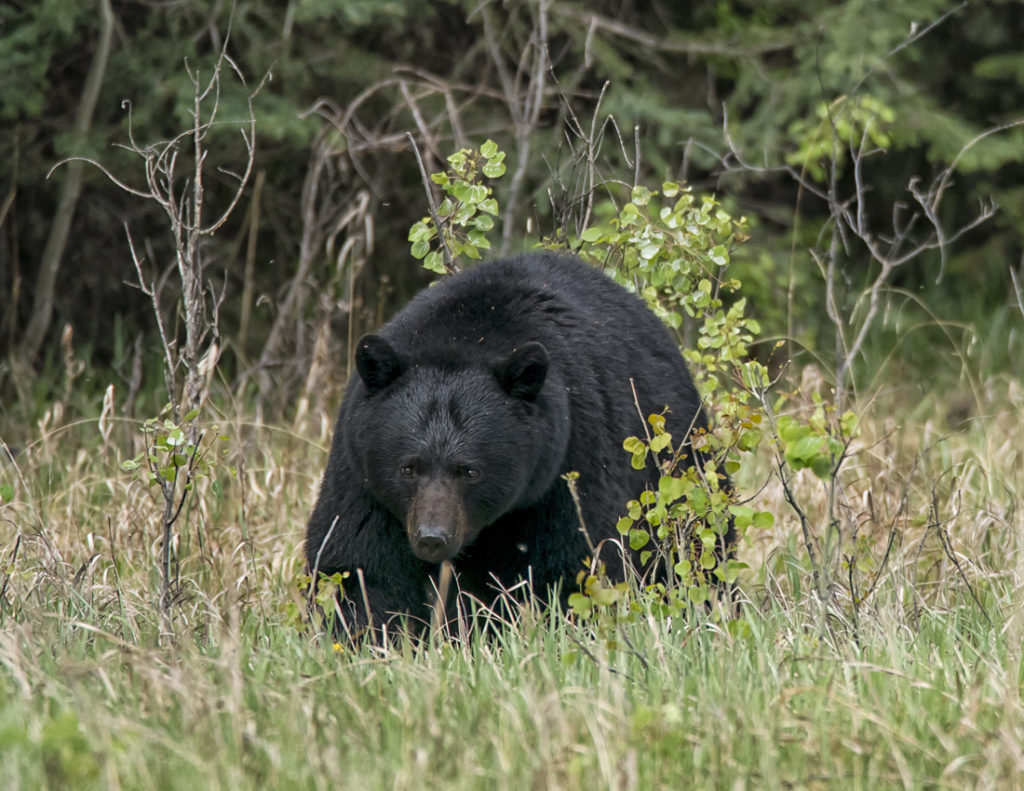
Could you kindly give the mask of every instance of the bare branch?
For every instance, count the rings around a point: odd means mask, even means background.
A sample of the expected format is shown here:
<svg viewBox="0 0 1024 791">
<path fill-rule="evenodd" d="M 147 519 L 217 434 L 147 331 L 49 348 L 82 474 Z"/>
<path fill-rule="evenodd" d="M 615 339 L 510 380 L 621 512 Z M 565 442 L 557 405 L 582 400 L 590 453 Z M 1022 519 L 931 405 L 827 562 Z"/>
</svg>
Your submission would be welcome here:
<svg viewBox="0 0 1024 791">
<path fill-rule="evenodd" d="M 596 13 L 585 14 L 583 21 L 588 30 L 587 39 L 588 43 L 596 31 L 604 31 L 639 44 L 646 49 L 673 54 L 702 55 L 720 55 L 739 58 L 767 54 L 791 48 L 797 41 L 797 36 L 793 34 L 775 41 L 754 43 L 716 42 L 701 40 L 684 40 L 651 34 Z M 579 5 L 562 2 L 553 4 L 552 11 L 557 15 L 571 19 L 573 24 L 581 25 Z"/>
<path fill-rule="evenodd" d="M 437 212 L 437 208 L 430 185 L 430 181 L 425 168 L 415 140 L 410 132 L 406 132 L 406 136 L 413 149 L 421 175 L 422 180 L 427 197 L 429 209 L 434 226 L 442 246 L 445 270 L 450 273 L 455 271 L 455 267 L 452 254 L 443 231 Z"/>
<path fill-rule="evenodd" d="M 513 124 L 516 147 L 515 165 L 506 195 L 502 236 L 502 252 L 507 252 L 515 226 L 523 184 L 530 160 L 532 134 L 538 125 L 549 67 L 548 50 L 548 14 L 551 0 L 538 0 L 530 34 L 517 61 L 517 70 L 514 75 L 510 72 L 505 55 L 498 40 L 498 29 L 507 23 L 500 23 L 490 5 L 483 6 L 482 13 L 485 44 L 488 55 L 495 68 L 504 94 L 503 99 Z M 521 84 L 524 73 L 527 79 L 527 86 Z M 528 4 L 532 11 L 535 4 Z"/>
<path fill-rule="evenodd" d="M 240 132 L 246 149 L 245 169 L 242 175 L 237 177 L 238 185 L 232 198 L 223 213 L 215 222 L 208 226 L 199 230 L 202 235 L 211 235 L 223 225 L 234 211 L 243 194 L 252 172 L 255 160 L 255 113 L 253 103 L 256 96 L 265 84 L 267 79 L 266 75 L 255 90 L 247 95 L 248 118 L 243 122 L 248 128 L 248 135 L 244 126 Z M 246 87 L 246 81 L 240 69 L 226 51 L 222 50 L 221 57 L 229 64 L 242 85 Z M 211 122 L 205 125 L 204 132 L 212 125 L 212 117 Z M 220 67 L 219 61 L 217 67 L 218 75 Z"/>
<path fill-rule="evenodd" d="M 92 165 L 102 172 L 109 180 L 124 191 L 136 196 L 144 198 L 152 198 L 151 192 L 144 192 L 128 185 L 116 177 L 104 166 L 94 159 L 86 157 L 69 157 L 59 161 L 51 167 L 46 176 L 47 179 L 59 168 L 63 165 L 72 162 L 83 162 Z"/>
<path fill-rule="evenodd" d="M 139 286 L 143 294 L 150 298 L 156 319 L 162 347 L 165 358 L 165 380 L 168 391 L 169 402 L 173 404 L 176 399 L 177 386 L 175 380 L 176 367 L 172 353 L 172 347 L 165 330 L 162 311 L 160 307 L 157 289 L 151 284 L 147 285 L 142 270 L 141 262 L 136 252 L 133 239 L 126 221 L 124 226 L 131 255 L 139 280 Z"/>
<path fill-rule="evenodd" d="M 1022 289 L 1022 275 L 1014 271 L 1011 266 L 1010 271 L 1011 280 L 1013 284 L 1017 305 L 1023 316 L 1024 314 L 1024 289 Z M 1019 269 L 1024 273 L 1024 257 L 1022 257 L 1022 261 Z"/>
</svg>

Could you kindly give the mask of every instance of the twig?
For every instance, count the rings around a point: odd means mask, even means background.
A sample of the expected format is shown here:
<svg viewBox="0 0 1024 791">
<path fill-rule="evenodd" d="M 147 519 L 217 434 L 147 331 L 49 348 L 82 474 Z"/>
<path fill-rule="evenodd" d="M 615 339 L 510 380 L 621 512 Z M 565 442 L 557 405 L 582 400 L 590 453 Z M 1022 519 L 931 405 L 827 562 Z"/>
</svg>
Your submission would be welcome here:
<svg viewBox="0 0 1024 791">
<path fill-rule="evenodd" d="M 428 126 L 423 117 L 418 105 L 410 92 L 407 84 L 405 80 L 400 80 L 398 84 L 401 94 L 423 139 L 433 155 L 438 159 L 442 159 L 441 155 L 435 140 L 431 137 Z"/>
<path fill-rule="evenodd" d="M 899 507 L 894 515 L 889 528 L 889 535 L 886 549 L 876 572 L 868 589 L 861 597 L 861 601 L 866 601 L 876 589 L 888 563 L 897 533 L 896 522 L 900 515 L 905 511 L 911 482 L 919 461 L 916 457 L 912 468 L 906 478 L 901 497 Z M 869 500 L 873 512 L 874 506 L 869 493 Z"/>
<path fill-rule="evenodd" d="M 372 631 L 374 627 L 372 610 L 369 604 L 369 599 L 363 569 L 359 566 L 356 570 L 357 578 L 366 615 L 368 628 Z"/>
<path fill-rule="evenodd" d="M 823 585 L 823 577 L 814 549 L 814 541 L 809 520 L 805 512 L 797 500 L 792 488 L 790 478 L 786 475 L 787 463 L 783 455 L 777 451 L 775 465 L 786 501 L 797 515 L 800 525 L 811 569 L 816 591 L 824 604 L 825 598 L 825 591 Z M 777 450 L 783 446 L 778 430 L 776 416 L 767 398 L 763 398 L 761 402 L 768 420 L 774 446 Z"/>
<path fill-rule="evenodd" d="M 8 571 L 5 573 L 2 586 L 0 586 L 0 616 L 0 625 L 2 625 L 4 618 L 2 617 L 6 610 L 6 593 L 10 579 L 14 572 L 22 538 L 20 531 L 17 536 L 10 561 L 5 564 Z"/>
<path fill-rule="evenodd" d="M 433 194 L 429 186 L 430 182 L 414 137 L 409 131 L 405 135 L 412 147 L 417 161 L 427 198 L 430 214 L 442 246 L 445 270 L 450 273 L 455 271 L 452 254 L 439 219 Z"/>
<path fill-rule="evenodd" d="M 442 626 L 447 627 L 447 600 L 453 576 L 453 566 L 449 560 L 445 560 L 440 564 L 439 577 L 435 593 L 435 601 L 432 609 L 431 632 L 439 632 Z"/>
<path fill-rule="evenodd" d="M 139 280 L 139 287 L 143 294 L 150 298 L 153 308 L 161 340 L 162 349 L 165 358 L 164 371 L 165 382 L 168 390 L 168 398 L 174 410 L 176 406 L 176 394 L 177 390 L 176 375 L 177 367 L 172 356 L 172 347 L 164 327 L 163 316 L 155 286 L 151 283 L 147 286 L 141 267 L 141 262 L 136 252 L 130 229 L 126 221 L 124 225 L 130 252 Z"/>
<path fill-rule="evenodd" d="M 583 517 L 581 501 L 578 489 L 577 479 L 574 477 L 575 473 L 568 473 L 562 477 L 566 482 L 576 510 L 579 526 L 579 530 L 583 535 L 585 539 L 592 558 L 596 561 L 598 550 L 589 534 Z"/>
<path fill-rule="evenodd" d="M 581 640 L 576 637 L 571 631 L 566 630 L 565 634 L 577 647 L 580 651 L 592 661 L 598 667 L 604 667 L 611 673 L 622 677 L 630 681 L 634 680 L 629 674 L 619 670 L 612 666 L 606 663 L 602 663 L 595 655 L 595 654 L 586 647 Z"/>
<path fill-rule="evenodd" d="M 649 671 L 650 667 L 648 660 L 641 652 L 636 649 L 625 630 L 624 626 L 622 622 L 617 622 L 617 629 L 620 636 L 630 651 L 641 663 L 645 671 Z"/>
<path fill-rule="evenodd" d="M 1014 289 L 1017 305 L 1023 316 L 1024 314 L 1024 289 L 1022 289 L 1021 280 L 1021 276 L 1011 267 L 1009 268 L 1010 274 Z M 1022 256 L 1022 263 L 1020 268 L 1024 271 L 1024 256 Z"/>
<path fill-rule="evenodd" d="M 558 16 L 569 17 L 572 25 L 586 24 L 588 31 L 588 41 L 593 32 L 602 30 L 641 45 L 645 49 L 673 54 L 698 55 L 722 55 L 730 58 L 745 57 L 767 54 L 791 48 L 797 41 L 795 34 L 772 41 L 737 44 L 731 41 L 717 42 L 702 40 L 684 41 L 662 35 L 655 35 L 596 13 L 589 13 L 580 21 L 580 8 L 577 3 L 554 3 L 552 9 Z"/>
<path fill-rule="evenodd" d="M 316 585 L 318 577 L 321 557 L 322 553 L 328 542 L 339 520 L 339 516 L 335 516 L 329 528 L 324 537 L 321 541 L 317 551 L 311 571 L 311 580 L 309 590 L 308 603 L 311 608 L 314 602 Z"/>
<path fill-rule="evenodd" d="M 981 612 L 989 626 L 992 626 L 992 622 L 985 608 L 960 564 L 953 549 L 948 533 L 938 515 L 938 497 L 936 489 L 937 483 L 932 488 L 932 501 L 929 508 L 931 519 L 930 528 L 934 528 L 944 552 L 948 558 L 953 564 L 978 608 Z"/>
</svg>

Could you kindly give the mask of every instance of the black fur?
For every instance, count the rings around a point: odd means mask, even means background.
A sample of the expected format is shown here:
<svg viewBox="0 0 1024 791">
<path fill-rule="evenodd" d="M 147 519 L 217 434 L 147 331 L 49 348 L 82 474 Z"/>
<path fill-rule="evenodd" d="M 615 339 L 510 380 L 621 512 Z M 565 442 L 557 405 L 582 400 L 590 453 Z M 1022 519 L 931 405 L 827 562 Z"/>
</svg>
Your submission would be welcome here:
<svg viewBox="0 0 1024 791">
<path fill-rule="evenodd" d="M 568 591 L 590 550 L 562 473 L 577 471 L 583 517 L 593 544 L 619 537 L 614 527 L 626 504 L 659 478 L 653 465 L 634 471 L 621 441 L 644 432 L 631 383 L 644 415 L 670 407 L 670 428 L 678 438 L 689 425 L 703 425 L 698 395 L 672 336 L 641 300 L 578 259 L 547 253 L 535 253 L 489 263 L 446 279 L 416 297 L 376 334 L 361 338 L 356 355 L 359 376 L 352 379 L 342 402 L 319 498 L 307 528 L 306 553 L 310 570 L 326 573 L 353 571 L 344 607 L 350 628 L 364 626 L 368 619 L 354 571 L 361 568 L 372 618 L 377 626 L 398 613 L 421 623 L 429 618 L 430 580 L 444 558 L 452 560 L 462 590 L 490 602 L 496 582 L 507 588 L 528 577 L 539 594 L 560 581 Z M 613 579 L 623 577 L 622 554 L 606 546 L 600 555 Z"/>
</svg>

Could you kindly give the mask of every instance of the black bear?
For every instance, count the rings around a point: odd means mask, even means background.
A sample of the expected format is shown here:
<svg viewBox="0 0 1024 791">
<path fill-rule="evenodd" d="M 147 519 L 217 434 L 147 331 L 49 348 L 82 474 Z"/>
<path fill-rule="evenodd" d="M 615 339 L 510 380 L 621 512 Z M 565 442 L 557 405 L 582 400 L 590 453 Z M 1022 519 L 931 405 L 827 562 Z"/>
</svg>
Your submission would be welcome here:
<svg viewBox="0 0 1024 791">
<path fill-rule="evenodd" d="M 308 526 L 305 549 L 311 574 L 351 571 L 342 612 L 351 631 L 401 615 L 414 625 L 427 622 L 434 579 L 442 561 L 452 560 L 460 590 L 490 604 L 497 590 L 528 580 L 539 595 L 558 582 L 566 596 L 592 547 L 619 536 L 615 526 L 628 501 L 659 480 L 654 463 L 635 471 L 622 445 L 625 436 L 644 434 L 641 416 L 669 407 L 677 436 L 703 421 L 697 393 L 673 337 L 642 300 L 577 258 L 543 252 L 494 261 L 449 277 L 419 294 L 377 333 L 362 337 L 355 353 L 358 375 L 349 384 L 340 410 L 319 497 Z M 600 556 L 612 578 L 623 578 L 624 562 L 639 565 L 639 559 L 606 542 Z M 578 471 L 579 513 L 562 474 Z"/>
</svg>

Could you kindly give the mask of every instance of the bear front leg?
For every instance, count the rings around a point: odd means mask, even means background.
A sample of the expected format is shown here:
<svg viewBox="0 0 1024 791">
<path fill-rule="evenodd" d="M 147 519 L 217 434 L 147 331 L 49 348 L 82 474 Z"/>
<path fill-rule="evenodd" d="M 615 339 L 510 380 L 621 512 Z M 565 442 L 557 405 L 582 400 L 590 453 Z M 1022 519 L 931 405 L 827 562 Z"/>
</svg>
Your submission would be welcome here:
<svg viewBox="0 0 1024 791">
<path fill-rule="evenodd" d="M 406 632 L 414 636 L 424 631 L 430 622 L 430 609 L 427 605 L 422 594 L 423 586 L 415 586 L 417 590 L 409 590 L 408 579 L 388 584 L 369 580 L 365 574 L 361 574 L 362 569 L 352 570 L 344 582 L 343 591 L 338 592 L 330 612 L 322 610 L 336 639 L 346 638 L 356 643 L 368 638 L 378 643 L 393 642 Z"/>
<path fill-rule="evenodd" d="M 332 601 L 320 602 L 319 611 L 328 621 L 335 637 L 361 640 L 371 632 L 377 642 L 396 636 L 406 629 L 417 634 L 429 621 L 430 613 L 425 592 L 429 575 L 427 565 L 413 555 L 401 525 L 389 514 L 373 504 L 361 504 L 362 508 L 318 508 L 310 524 L 306 545 L 307 563 L 314 585 L 323 585 L 323 577 L 330 578 L 340 573 L 340 589 Z M 363 513 L 359 522 L 342 521 L 340 514 Z"/>
</svg>

